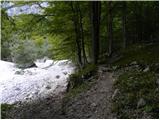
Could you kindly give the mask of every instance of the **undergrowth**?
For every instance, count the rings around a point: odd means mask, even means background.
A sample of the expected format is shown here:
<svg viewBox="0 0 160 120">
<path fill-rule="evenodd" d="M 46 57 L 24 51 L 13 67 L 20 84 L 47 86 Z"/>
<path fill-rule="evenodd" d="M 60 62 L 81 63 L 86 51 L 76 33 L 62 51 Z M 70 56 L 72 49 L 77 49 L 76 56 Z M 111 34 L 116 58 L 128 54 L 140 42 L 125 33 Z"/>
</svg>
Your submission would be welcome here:
<svg viewBox="0 0 160 120">
<path fill-rule="evenodd" d="M 133 67 L 126 71 L 126 69 L 122 72 L 114 83 L 114 89 L 118 89 L 120 91 L 119 92 L 113 100 L 112 111 L 117 114 L 117 118 L 145 118 L 149 116 L 153 118 L 159 118 L 159 83 L 157 83 L 159 74 L 158 57 L 158 45 L 152 45 L 154 44 L 150 45 L 143 45 L 132 46 L 124 51 L 123 52 L 123 56 L 120 60 L 113 63 L 113 65 L 120 66 L 121 66 L 120 70 L 124 69 L 123 66 L 128 66 L 131 62 L 136 61 L 138 67 L 133 69 Z M 137 103 L 141 98 L 145 100 L 145 105 L 141 107 L 137 107 Z M 149 68 L 150 69 L 146 72 L 142 71 L 144 70 L 139 70 L 141 65 L 145 65 L 144 66 Z"/>
<path fill-rule="evenodd" d="M 159 48 L 157 44 L 151 44 L 147 45 L 134 45 L 130 46 L 126 49 L 122 51 L 121 52 L 123 57 L 117 61 L 112 64 L 115 65 L 122 66 L 127 65 L 134 61 L 135 61 L 140 64 L 147 64 L 158 63 L 159 61 L 158 55 L 159 53 Z"/>
</svg>

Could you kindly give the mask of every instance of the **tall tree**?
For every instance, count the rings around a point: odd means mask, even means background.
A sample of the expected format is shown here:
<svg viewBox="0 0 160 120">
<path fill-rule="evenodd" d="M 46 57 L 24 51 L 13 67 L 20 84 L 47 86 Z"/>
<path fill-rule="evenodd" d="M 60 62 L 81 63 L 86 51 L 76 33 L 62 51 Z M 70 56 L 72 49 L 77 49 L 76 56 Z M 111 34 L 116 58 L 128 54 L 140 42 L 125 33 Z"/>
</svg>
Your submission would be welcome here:
<svg viewBox="0 0 160 120">
<path fill-rule="evenodd" d="M 74 5 L 72 1 L 71 0 L 71 4 L 70 4 L 72 9 L 73 15 L 73 20 L 72 18 L 74 25 L 75 33 L 76 39 L 75 37 L 77 48 L 77 53 L 79 65 L 81 68 L 82 64 L 82 59 L 81 46 L 80 34 L 79 27 L 79 21 L 77 13 L 77 8 L 78 7 L 74 8 Z"/>
<path fill-rule="evenodd" d="M 79 21 L 80 27 L 79 27 L 81 35 L 81 44 L 82 46 L 81 45 L 82 49 L 83 58 L 82 56 L 83 60 L 82 63 L 83 61 L 83 66 L 88 62 L 87 59 L 86 53 L 85 50 L 84 35 L 83 22 L 82 14 L 81 11 L 79 3 L 77 1 L 77 7 L 79 14 Z"/>
<path fill-rule="evenodd" d="M 126 14 L 127 10 L 127 4 L 124 0 L 124 2 L 122 2 L 122 24 L 123 38 L 123 48 L 126 48 L 127 40 L 126 27 L 126 16 L 127 12 Z"/>
<path fill-rule="evenodd" d="M 108 33 L 109 47 L 108 54 L 110 57 L 112 53 L 112 49 L 113 35 L 113 26 L 112 28 L 113 21 L 112 8 L 112 2 L 110 1 L 108 1 Z"/>
<path fill-rule="evenodd" d="M 97 64 L 98 60 L 99 52 L 99 40 L 100 28 L 99 30 L 100 26 L 100 16 L 101 10 L 100 12 L 101 8 L 101 2 L 99 1 L 92 1 L 91 4 L 91 20 L 92 26 L 91 24 L 92 28 L 91 26 L 92 32 L 92 57 L 93 57 L 92 59 L 94 64 Z"/>
</svg>

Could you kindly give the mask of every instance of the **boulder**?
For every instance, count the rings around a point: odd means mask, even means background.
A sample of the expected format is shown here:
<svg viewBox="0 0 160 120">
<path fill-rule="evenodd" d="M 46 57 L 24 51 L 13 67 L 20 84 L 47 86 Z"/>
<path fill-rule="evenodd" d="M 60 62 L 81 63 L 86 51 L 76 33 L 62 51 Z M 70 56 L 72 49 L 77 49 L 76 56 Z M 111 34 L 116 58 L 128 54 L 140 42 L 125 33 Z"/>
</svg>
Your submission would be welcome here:
<svg viewBox="0 0 160 120">
<path fill-rule="evenodd" d="M 115 89 L 114 94 L 113 92 L 112 99 L 114 99 L 120 92 L 120 90 L 119 89 Z"/>
<path fill-rule="evenodd" d="M 147 67 L 142 71 L 144 72 L 148 72 L 149 71 L 149 67 Z"/>
<path fill-rule="evenodd" d="M 157 85 L 159 85 L 159 79 L 157 79 L 156 82 Z"/>
<path fill-rule="evenodd" d="M 134 61 L 129 64 L 131 65 L 136 65 L 137 63 L 138 62 Z"/>
<path fill-rule="evenodd" d="M 146 101 L 142 98 L 140 98 L 137 104 L 137 108 L 140 108 L 146 105 Z"/>
</svg>

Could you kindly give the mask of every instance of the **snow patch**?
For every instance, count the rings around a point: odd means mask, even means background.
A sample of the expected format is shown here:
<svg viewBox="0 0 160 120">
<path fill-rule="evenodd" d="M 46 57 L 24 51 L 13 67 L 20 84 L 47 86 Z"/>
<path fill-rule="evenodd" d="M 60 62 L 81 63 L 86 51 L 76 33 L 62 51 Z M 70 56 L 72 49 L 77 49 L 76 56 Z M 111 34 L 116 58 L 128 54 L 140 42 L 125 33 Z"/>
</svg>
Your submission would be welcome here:
<svg viewBox="0 0 160 120">
<path fill-rule="evenodd" d="M 16 102 L 19 101 L 23 102 L 46 97 L 49 95 L 52 95 L 57 94 L 66 90 L 68 82 L 68 78 L 69 74 L 73 73 L 75 68 L 71 61 L 67 60 L 62 60 L 58 61 L 48 60 L 43 61 L 38 60 L 35 62 L 37 66 L 38 67 L 28 68 L 23 70 L 16 68 L 14 63 L 3 61 L 0 60 L 0 86 L 1 96 L 0 103 L 7 103 L 11 104 Z"/>
</svg>

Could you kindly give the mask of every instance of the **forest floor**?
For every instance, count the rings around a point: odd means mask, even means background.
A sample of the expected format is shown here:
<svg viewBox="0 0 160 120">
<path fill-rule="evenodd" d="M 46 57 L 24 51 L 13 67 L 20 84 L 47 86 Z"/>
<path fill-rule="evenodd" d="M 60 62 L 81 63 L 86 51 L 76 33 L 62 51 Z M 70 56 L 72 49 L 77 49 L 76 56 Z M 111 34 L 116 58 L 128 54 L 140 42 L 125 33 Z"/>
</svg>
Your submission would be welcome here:
<svg viewBox="0 0 160 120">
<path fill-rule="evenodd" d="M 113 90 L 112 91 L 113 82 L 112 73 L 106 71 L 104 72 L 100 70 L 99 77 L 97 80 L 90 82 L 86 82 L 91 86 L 87 89 L 73 97 L 64 97 L 64 96 L 63 92 L 61 95 L 57 96 L 53 96 L 31 103 L 20 104 L 10 110 L 7 114 L 7 118 L 33 118 L 31 119 L 38 118 L 43 118 L 41 119 L 48 118 L 78 118 L 106 118 L 115 118 L 115 116 L 111 111 L 111 102 Z"/>
</svg>

